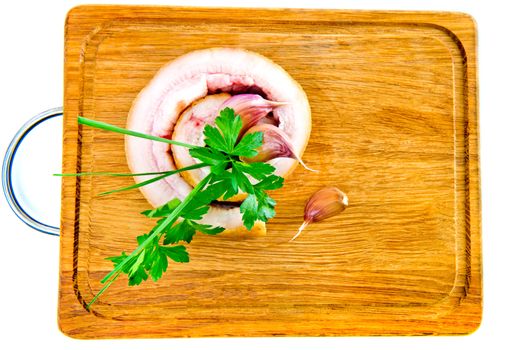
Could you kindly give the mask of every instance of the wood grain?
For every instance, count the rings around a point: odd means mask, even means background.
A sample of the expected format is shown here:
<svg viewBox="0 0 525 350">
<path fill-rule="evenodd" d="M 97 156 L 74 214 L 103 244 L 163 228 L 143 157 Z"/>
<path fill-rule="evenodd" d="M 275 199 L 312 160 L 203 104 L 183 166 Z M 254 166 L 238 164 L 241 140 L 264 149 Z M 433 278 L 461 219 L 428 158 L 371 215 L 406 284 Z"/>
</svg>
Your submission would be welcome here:
<svg viewBox="0 0 525 350">
<path fill-rule="evenodd" d="M 163 64 L 191 50 L 210 47 L 240 47 L 261 53 L 286 69 L 306 90 L 312 109 L 312 134 L 303 160 L 321 172 L 317 174 L 298 169 L 287 179 L 284 189 L 274 192 L 278 203 L 276 218 L 269 223 L 267 237 L 249 240 L 198 236 L 188 247 L 192 261 L 188 264 L 172 264 L 161 281 L 128 288 L 124 278 L 118 280 L 88 312 L 84 306 L 101 287 L 99 281 L 113 266 L 103 258 L 133 249 L 136 235 L 150 230 L 152 222 L 138 214 L 149 206 L 138 191 L 97 198 L 99 192 L 131 184 L 131 178 L 64 178 L 62 192 L 59 325 L 64 334 L 77 338 L 309 335 L 390 335 L 467 334 L 477 329 L 481 318 L 481 256 L 475 23 L 469 16 L 457 13 L 333 11 L 268 9 L 224 9 L 149 7 L 82 6 L 73 9 L 67 16 L 65 43 L 64 144 L 63 171 L 127 171 L 122 136 L 76 125 L 77 114 L 123 126 L 132 101 Z M 326 185 L 337 186 L 349 194 L 350 206 L 342 215 L 310 226 L 294 244 L 285 243 L 301 225 L 304 202 L 314 191 Z"/>
</svg>

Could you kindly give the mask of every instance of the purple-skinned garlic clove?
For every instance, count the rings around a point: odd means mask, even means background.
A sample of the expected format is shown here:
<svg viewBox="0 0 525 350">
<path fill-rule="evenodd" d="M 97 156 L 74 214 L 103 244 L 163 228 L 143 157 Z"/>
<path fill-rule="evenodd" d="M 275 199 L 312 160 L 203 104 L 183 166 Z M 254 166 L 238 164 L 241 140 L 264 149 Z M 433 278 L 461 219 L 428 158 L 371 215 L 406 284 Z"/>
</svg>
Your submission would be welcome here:
<svg viewBox="0 0 525 350">
<path fill-rule="evenodd" d="M 243 125 L 239 135 L 242 135 L 250 128 L 259 122 L 263 118 L 265 117 L 276 108 L 288 104 L 285 102 L 280 102 L 267 100 L 256 94 L 238 94 L 240 95 L 235 95 L 226 100 L 219 109 L 220 110 L 229 107 L 233 109 L 236 115 L 241 117 Z"/>
<path fill-rule="evenodd" d="M 248 163 L 259 162 L 265 162 L 275 158 L 283 157 L 295 159 L 306 169 L 314 172 L 318 171 L 308 167 L 297 154 L 294 150 L 290 140 L 284 131 L 273 125 L 269 124 L 257 124 L 245 132 L 248 134 L 258 132 L 263 132 L 263 145 L 256 149 L 258 153 L 256 156 L 250 158 L 242 157 L 241 160 Z"/>
<path fill-rule="evenodd" d="M 325 220 L 338 214 L 345 210 L 349 203 L 347 195 L 339 189 L 335 187 L 326 187 L 316 192 L 310 197 L 305 206 L 304 213 L 304 221 L 296 234 L 289 242 L 295 240 L 309 224 Z"/>
</svg>

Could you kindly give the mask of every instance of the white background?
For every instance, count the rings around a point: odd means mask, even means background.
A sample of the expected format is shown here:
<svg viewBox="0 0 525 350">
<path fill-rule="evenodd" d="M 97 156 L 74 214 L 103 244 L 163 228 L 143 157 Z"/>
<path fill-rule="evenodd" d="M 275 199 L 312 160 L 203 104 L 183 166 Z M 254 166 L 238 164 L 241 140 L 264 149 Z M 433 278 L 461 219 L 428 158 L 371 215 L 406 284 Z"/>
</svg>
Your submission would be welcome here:
<svg viewBox="0 0 525 350">
<path fill-rule="evenodd" d="M 2 227 L 0 251 L 1 281 L 1 324 L 0 348 L 7 349 L 39 347 L 58 349 L 144 349 L 213 349 L 255 349 L 300 347 L 304 349 L 330 348 L 405 349 L 472 349 L 486 347 L 525 348 L 523 333 L 525 324 L 523 257 L 525 248 L 524 209 L 524 127 L 524 34 L 521 1 L 360 1 L 254 1 L 160 1 L 155 4 L 266 7 L 304 7 L 401 10 L 439 10 L 467 12 L 477 20 L 479 45 L 479 96 L 480 100 L 484 305 L 482 326 L 473 335 L 458 337 L 423 337 L 275 338 L 120 340 L 80 341 L 69 338 L 60 333 L 56 323 L 59 258 L 59 239 L 33 231 L 15 217 L 4 200 L 0 198 L 0 216 Z M 42 1 L 5 1 L 0 12 L 0 30 L 2 49 L 0 56 L 0 89 L 1 103 L 0 152 L 4 152 L 12 136 L 28 118 L 45 109 L 62 105 L 63 81 L 63 26 L 67 11 L 81 1 L 60 2 Z M 112 3 L 139 3 L 134 1 Z"/>
</svg>

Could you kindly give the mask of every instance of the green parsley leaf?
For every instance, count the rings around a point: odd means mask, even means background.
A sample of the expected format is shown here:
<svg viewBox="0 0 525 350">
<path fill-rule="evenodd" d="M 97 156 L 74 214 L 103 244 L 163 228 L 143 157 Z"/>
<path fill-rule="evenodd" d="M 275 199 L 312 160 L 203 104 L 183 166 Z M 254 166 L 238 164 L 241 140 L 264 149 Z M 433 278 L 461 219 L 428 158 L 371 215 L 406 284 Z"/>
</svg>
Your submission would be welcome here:
<svg viewBox="0 0 525 350">
<path fill-rule="evenodd" d="M 218 150 L 227 153 L 229 152 L 229 146 L 223 135 L 218 128 L 214 127 L 210 125 L 206 125 L 204 128 L 203 135 L 205 136 L 204 140 L 205 144 L 209 146 L 212 149 Z"/>
<path fill-rule="evenodd" d="M 142 266 L 138 266 L 138 267 L 136 271 L 132 273 L 128 273 L 128 285 L 131 286 L 138 285 L 147 280 L 148 276 L 148 275 L 145 270 Z"/>
<path fill-rule="evenodd" d="M 243 215 L 242 214 L 242 219 L 245 226 L 249 231 L 253 228 L 254 224 L 258 217 L 258 211 L 257 202 L 256 198 L 254 194 L 249 194 L 246 198 L 242 203 L 240 207 L 240 211 Z"/>
<path fill-rule="evenodd" d="M 238 168 L 240 167 L 236 164 L 238 163 L 233 163 L 232 169 L 231 174 L 232 172 L 232 187 L 235 184 L 243 191 L 246 193 L 253 193 L 253 186 L 248 178 L 244 173 L 243 171 Z"/>
<path fill-rule="evenodd" d="M 191 201 L 182 212 L 180 216 L 186 219 L 193 220 L 201 220 L 205 214 L 209 211 L 210 207 L 209 204 L 211 203 L 201 203 L 203 202 L 196 200 Z"/>
<path fill-rule="evenodd" d="M 142 263 L 144 260 L 146 251 L 145 250 L 141 252 L 137 257 L 130 269 L 129 272 L 130 275 L 135 274 L 139 268 L 141 268 Z"/>
<path fill-rule="evenodd" d="M 227 162 L 223 162 L 219 163 L 210 167 L 210 172 L 217 175 L 223 173 L 226 169 L 226 167 L 230 164 Z"/>
<path fill-rule="evenodd" d="M 209 185 L 205 188 L 195 200 L 200 200 L 201 203 L 210 203 L 215 200 L 216 200 L 225 194 L 230 188 L 231 182 L 224 179 L 217 180 L 212 180 Z"/>
<path fill-rule="evenodd" d="M 128 275 L 128 283 L 130 286 L 137 285 L 146 280 L 148 276 L 143 267 L 138 264 L 137 265 L 138 257 L 135 257 L 130 260 L 123 266 L 121 270 Z M 114 266 L 116 266 L 129 257 L 126 253 L 122 252 L 121 256 L 110 257 L 106 258 L 114 263 Z"/>
<path fill-rule="evenodd" d="M 217 150 L 212 148 L 207 147 L 203 148 L 191 149 L 189 152 L 192 157 L 198 159 L 204 163 L 212 166 L 216 166 L 223 163 L 227 161 L 227 157 L 224 154 Z"/>
<path fill-rule="evenodd" d="M 174 199 L 163 205 L 157 208 L 150 210 L 146 210 L 142 212 L 140 213 L 150 218 L 161 217 L 163 217 L 169 215 L 181 202 L 178 198 L 174 198 Z"/>
<path fill-rule="evenodd" d="M 166 272 L 168 265 L 168 257 L 177 262 L 189 262 L 188 254 L 183 246 L 160 246 L 156 237 L 140 254 L 130 259 L 121 270 L 128 275 L 128 284 L 131 286 L 140 284 L 150 276 L 154 282 L 161 278 L 164 272 Z M 113 262 L 115 267 L 130 256 L 123 252 L 120 256 L 111 257 L 107 259 Z M 137 237 L 137 242 L 142 245 L 151 234 L 146 234 Z M 189 226 L 194 231 L 196 230 Z"/>
<path fill-rule="evenodd" d="M 244 135 L 240 142 L 236 145 L 231 153 L 232 155 L 241 156 L 249 158 L 256 156 L 259 153 L 255 150 L 263 144 L 263 132 L 256 132 Z"/>
<path fill-rule="evenodd" d="M 239 115 L 236 116 L 233 109 L 227 107 L 221 111 L 215 122 L 222 134 L 223 139 L 226 146 L 225 153 L 231 154 L 238 139 L 240 131 L 242 127 L 242 121 Z"/>
<path fill-rule="evenodd" d="M 223 227 L 213 227 L 212 225 L 202 224 L 197 223 L 193 221 L 190 221 L 190 225 L 198 231 L 204 234 L 213 235 L 219 234 L 225 230 Z"/>
<path fill-rule="evenodd" d="M 122 267 L 122 271 L 128 275 L 128 285 L 137 285 L 146 280 L 148 276 L 144 269 L 143 264 L 144 259 L 146 256 L 145 250 L 137 256 L 133 257 Z M 116 266 L 123 261 L 125 261 L 129 256 L 123 252 L 121 256 L 108 258 L 108 260 L 111 260 L 114 264 Z"/>
<path fill-rule="evenodd" d="M 274 208 L 276 204 L 275 200 L 265 193 L 261 191 L 256 191 L 257 195 L 256 195 L 258 203 L 257 214 L 258 219 L 262 221 L 267 222 L 271 218 L 275 216 L 275 210 Z"/>
<path fill-rule="evenodd" d="M 255 188 L 260 191 L 273 190 L 278 189 L 282 187 L 284 183 L 284 178 L 275 175 L 271 175 L 266 177 L 261 181 L 255 185 Z"/>
<path fill-rule="evenodd" d="M 151 262 L 150 275 L 153 281 L 155 282 L 161 278 L 164 272 L 166 272 L 168 266 L 168 262 L 167 257 L 165 253 L 162 249 L 157 249 L 155 254 L 151 254 Z"/>
<path fill-rule="evenodd" d="M 195 234 L 195 230 L 193 226 L 191 226 L 188 220 L 183 220 L 175 225 L 166 232 L 164 240 L 164 245 L 176 243 L 180 241 L 184 241 L 187 243 L 191 242 Z"/>
<path fill-rule="evenodd" d="M 222 191 L 222 197 L 226 200 L 234 196 L 238 193 L 239 189 L 236 179 L 233 176 L 231 172 L 226 171 L 221 174 L 215 175 L 212 179 L 212 183 L 208 186 L 211 187 L 213 191 L 213 195 Z M 220 195 L 212 199 L 214 200 L 219 199 Z M 206 193 L 209 189 L 206 189 L 202 192 Z"/>
<path fill-rule="evenodd" d="M 184 246 L 179 245 L 177 246 L 160 246 L 160 249 L 171 259 L 176 262 L 184 263 L 189 262 L 189 256 Z"/>
<path fill-rule="evenodd" d="M 266 222 L 271 218 L 275 216 L 275 207 L 276 203 L 274 199 L 269 196 L 263 189 L 273 189 L 280 188 L 282 185 L 283 178 L 273 175 L 272 175 L 254 186 L 254 193 L 248 195 L 241 205 L 240 208 L 244 225 L 250 230 L 253 226 L 256 220 Z"/>
<path fill-rule="evenodd" d="M 114 263 L 114 266 L 116 266 L 118 265 L 128 257 L 128 255 L 124 252 L 122 252 L 121 255 L 117 256 L 114 256 L 105 258 L 105 259 L 110 261 Z"/>
<path fill-rule="evenodd" d="M 259 162 L 249 163 L 245 163 L 236 161 L 232 164 L 238 169 L 243 172 L 250 175 L 256 179 L 261 180 L 265 179 L 265 178 L 273 173 L 277 169 L 271 165 L 267 163 Z"/>
</svg>

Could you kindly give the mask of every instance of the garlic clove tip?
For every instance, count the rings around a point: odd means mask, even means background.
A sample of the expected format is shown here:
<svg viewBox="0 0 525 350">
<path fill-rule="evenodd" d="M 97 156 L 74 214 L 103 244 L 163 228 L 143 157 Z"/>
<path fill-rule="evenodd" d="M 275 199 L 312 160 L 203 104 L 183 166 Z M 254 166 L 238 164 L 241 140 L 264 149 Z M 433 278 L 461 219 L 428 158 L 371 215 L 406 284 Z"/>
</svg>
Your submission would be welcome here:
<svg viewBox="0 0 525 350">
<path fill-rule="evenodd" d="M 307 226 L 310 223 L 306 221 L 304 221 L 300 227 L 298 231 L 288 242 L 291 242 L 295 240 L 302 232 Z"/>
<path fill-rule="evenodd" d="M 319 170 L 311 169 L 313 168 L 308 167 L 300 157 L 295 156 L 296 159 L 300 164 L 301 165 L 307 170 L 312 172 L 319 173 Z"/>
</svg>

